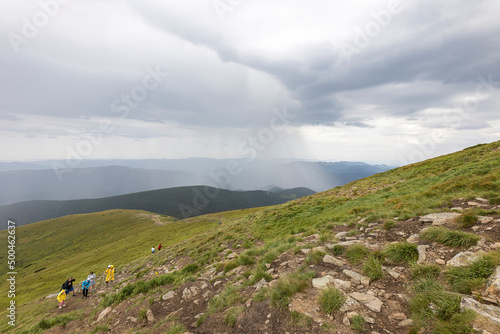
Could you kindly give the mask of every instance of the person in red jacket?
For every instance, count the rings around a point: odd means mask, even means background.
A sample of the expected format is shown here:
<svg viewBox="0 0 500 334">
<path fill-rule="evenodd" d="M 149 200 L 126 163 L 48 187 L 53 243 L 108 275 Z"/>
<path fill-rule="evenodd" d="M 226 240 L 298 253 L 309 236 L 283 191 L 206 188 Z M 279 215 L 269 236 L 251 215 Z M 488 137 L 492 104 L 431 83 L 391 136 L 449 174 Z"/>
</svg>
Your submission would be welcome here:
<svg viewBox="0 0 500 334">
<path fill-rule="evenodd" d="M 160 251 L 162 247 L 161 242 L 158 247 L 158 251 Z"/>
</svg>

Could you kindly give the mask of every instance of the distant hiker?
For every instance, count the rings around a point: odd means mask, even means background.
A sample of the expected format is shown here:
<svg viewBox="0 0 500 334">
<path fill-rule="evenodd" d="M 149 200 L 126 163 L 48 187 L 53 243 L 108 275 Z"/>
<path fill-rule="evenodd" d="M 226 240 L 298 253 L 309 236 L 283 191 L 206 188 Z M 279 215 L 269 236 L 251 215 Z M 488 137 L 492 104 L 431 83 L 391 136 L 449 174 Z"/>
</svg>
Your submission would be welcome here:
<svg viewBox="0 0 500 334">
<path fill-rule="evenodd" d="M 158 251 L 160 251 L 162 247 L 161 242 L 158 247 Z"/>
<path fill-rule="evenodd" d="M 66 294 L 67 294 L 71 291 L 73 294 L 74 297 L 75 295 L 74 291 L 73 282 L 76 280 L 72 277 L 69 278 L 69 279 L 64 282 L 61 288 L 65 290 Z"/>
<path fill-rule="evenodd" d="M 115 269 L 113 265 L 108 265 L 106 272 L 105 270 L 106 278 L 106 286 L 108 286 L 108 282 L 110 281 L 114 281 L 114 271 Z"/>
<path fill-rule="evenodd" d="M 153 254 L 154 252 L 155 254 L 155 247 L 153 246 L 151 250 Z"/>
<path fill-rule="evenodd" d="M 92 287 L 92 290 L 94 293 L 95 289 L 95 280 L 96 276 L 93 272 L 89 272 L 91 273 L 87 276 L 89 277 L 86 279 L 90 281 L 90 285 L 89 288 Z"/>
<path fill-rule="evenodd" d="M 87 279 L 82 282 L 82 298 L 88 298 L 88 291 L 90 284 L 90 280 Z"/>
<path fill-rule="evenodd" d="M 60 302 L 59 307 L 59 308 L 63 308 L 61 307 L 65 306 L 65 302 L 64 304 L 66 297 L 66 290 L 64 289 L 62 289 L 57 296 L 57 300 Z"/>
</svg>

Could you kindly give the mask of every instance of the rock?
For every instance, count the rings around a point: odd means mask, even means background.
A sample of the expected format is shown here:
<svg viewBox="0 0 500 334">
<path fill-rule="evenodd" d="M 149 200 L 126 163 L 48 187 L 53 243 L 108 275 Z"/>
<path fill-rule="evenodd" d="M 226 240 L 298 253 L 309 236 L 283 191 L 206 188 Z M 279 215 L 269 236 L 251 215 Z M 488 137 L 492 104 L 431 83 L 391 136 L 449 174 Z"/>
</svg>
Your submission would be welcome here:
<svg viewBox="0 0 500 334">
<path fill-rule="evenodd" d="M 468 251 L 464 251 L 457 254 L 450 260 L 446 263 L 446 265 L 456 267 L 462 266 L 466 266 L 468 265 L 479 258 L 482 254 Z"/>
<path fill-rule="evenodd" d="M 491 297 L 497 300 L 497 304 L 500 304 L 500 266 L 496 267 L 495 271 L 490 277 L 487 284 L 488 284 L 487 288 L 485 289 L 485 293 Z"/>
<path fill-rule="evenodd" d="M 306 255 L 312 250 L 310 249 L 300 249 L 301 252 Z"/>
<path fill-rule="evenodd" d="M 429 245 L 418 245 L 417 248 L 419 255 L 417 262 L 417 264 L 420 264 L 425 262 L 426 260 L 426 249 L 430 247 Z"/>
<path fill-rule="evenodd" d="M 274 287 L 278 285 L 278 281 L 280 280 L 277 279 L 272 280 L 270 283 L 269 281 L 269 286 L 272 287 Z"/>
<path fill-rule="evenodd" d="M 464 210 L 462 207 L 453 207 L 449 210 L 454 211 L 460 211 L 460 212 Z"/>
<path fill-rule="evenodd" d="M 424 223 L 433 223 L 431 224 L 435 226 L 439 225 L 442 225 L 455 222 L 455 221 L 460 215 L 459 213 L 451 212 L 443 212 L 441 213 L 437 213 L 429 214 L 424 216 L 419 219 L 419 222 Z"/>
<path fill-rule="evenodd" d="M 355 317 L 359 316 L 359 313 L 354 311 L 350 312 L 349 311 L 346 315 L 349 319 L 353 319 L 351 318 Z"/>
<path fill-rule="evenodd" d="M 237 257 L 237 253 L 233 253 L 235 252 L 231 253 L 227 255 L 227 259 L 233 259 Z"/>
<path fill-rule="evenodd" d="M 413 320 L 411 319 L 407 319 L 405 320 L 404 320 L 397 324 L 397 327 L 405 327 L 409 326 L 413 324 Z"/>
<path fill-rule="evenodd" d="M 356 309 L 359 305 L 359 303 L 354 299 L 348 296 L 346 300 L 339 310 L 341 312 L 348 312 L 348 311 Z"/>
<path fill-rule="evenodd" d="M 182 298 L 185 299 L 189 299 L 193 297 L 193 294 L 190 289 L 186 288 L 184 288 Z"/>
<path fill-rule="evenodd" d="M 137 323 L 137 318 L 130 316 L 126 318 L 128 319 L 126 320 L 128 320 L 134 323 Z"/>
<path fill-rule="evenodd" d="M 365 321 L 366 322 L 371 324 L 375 324 L 375 319 L 367 316 L 363 316 L 363 317 Z"/>
<path fill-rule="evenodd" d="M 173 291 L 170 291 L 168 292 L 162 296 L 162 300 L 168 300 L 174 297 L 177 294 Z"/>
<path fill-rule="evenodd" d="M 387 271 L 388 274 L 392 277 L 396 279 L 397 279 L 402 275 L 400 274 L 391 268 L 383 266 L 382 267 L 383 270 Z"/>
<path fill-rule="evenodd" d="M 148 322 L 154 322 L 155 320 L 153 313 L 151 309 L 147 309 L 146 313 L 146 317 Z"/>
<path fill-rule="evenodd" d="M 353 292 L 348 295 L 364 305 L 371 310 L 375 312 L 381 312 L 381 307 L 382 309 L 383 302 L 376 297 L 370 294 L 365 293 Z"/>
<path fill-rule="evenodd" d="M 318 242 L 320 238 L 320 235 L 318 234 L 313 234 L 311 235 L 303 238 L 303 240 L 306 242 Z"/>
<path fill-rule="evenodd" d="M 489 200 L 487 199 L 477 197 L 476 199 L 475 197 L 475 201 L 480 202 L 484 204 L 488 204 L 489 202 Z"/>
<path fill-rule="evenodd" d="M 266 281 L 263 277 L 261 280 L 254 284 L 254 286 L 253 287 L 257 290 L 255 291 L 260 291 L 264 286 L 265 285 L 268 283 Z"/>
<path fill-rule="evenodd" d="M 335 237 L 336 238 L 340 239 L 344 237 L 349 233 L 347 232 L 340 232 L 336 234 Z"/>
<path fill-rule="evenodd" d="M 317 289 L 322 289 L 326 288 L 333 278 L 332 276 L 328 275 L 327 275 L 320 278 L 316 278 L 312 279 L 312 286 Z"/>
<path fill-rule="evenodd" d="M 496 324 L 500 325 L 500 308 L 495 306 L 483 304 L 471 298 L 467 297 L 463 297 L 460 306 L 462 310 L 466 309 L 470 309 L 487 318 Z"/>
<path fill-rule="evenodd" d="M 348 317 L 346 316 L 344 316 L 343 319 L 343 321 L 342 321 L 344 325 L 349 326 L 350 326 L 350 321 Z"/>
<path fill-rule="evenodd" d="M 483 224 L 486 224 L 491 222 L 495 219 L 493 217 L 485 216 L 478 216 L 478 221 Z"/>
<path fill-rule="evenodd" d="M 418 243 L 420 239 L 419 234 L 413 234 L 408 238 L 405 240 L 409 243 L 415 244 L 419 244 Z"/>
<path fill-rule="evenodd" d="M 346 269 L 342 271 L 344 274 L 352 278 L 353 279 L 358 281 L 361 282 L 361 281 L 364 277 L 364 276 L 356 272 L 351 270 Z"/>
<path fill-rule="evenodd" d="M 335 278 L 330 281 L 334 284 L 334 285 L 336 288 L 341 289 L 349 289 L 351 286 L 351 282 L 342 280 L 340 279 L 335 279 Z"/>
<path fill-rule="evenodd" d="M 311 250 L 314 252 L 321 252 L 325 253 L 326 251 L 326 250 L 325 246 L 317 246 L 319 247 L 315 247 Z"/>
<path fill-rule="evenodd" d="M 99 314 L 97 319 L 96 322 L 98 322 L 105 318 L 111 311 L 113 309 L 110 307 L 105 308 L 100 314 Z"/>
<path fill-rule="evenodd" d="M 330 255 L 325 255 L 323 258 L 323 262 L 336 265 L 337 266 L 343 266 L 347 263 L 346 262 L 340 259 L 334 257 Z"/>
<path fill-rule="evenodd" d="M 436 259 L 435 262 L 440 265 L 445 265 L 446 263 L 446 261 L 442 259 Z"/>
</svg>

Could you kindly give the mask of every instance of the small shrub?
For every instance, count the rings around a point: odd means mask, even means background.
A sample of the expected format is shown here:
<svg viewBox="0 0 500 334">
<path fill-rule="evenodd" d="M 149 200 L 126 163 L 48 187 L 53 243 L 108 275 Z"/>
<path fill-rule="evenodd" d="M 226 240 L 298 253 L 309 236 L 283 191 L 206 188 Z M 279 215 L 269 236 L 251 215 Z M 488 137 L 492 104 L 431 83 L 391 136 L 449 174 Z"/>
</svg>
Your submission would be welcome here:
<svg viewBox="0 0 500 334">
<path fill-rule="evenodd" d="M 217 296 L 213 297 L 209 302 L 208 309 L 208 313 L 211 314 L 216 313 L 222 311 L 226 307 L 233 305 L 241 300 L 242 298 L 238 291 L 238 288 L 231 284 L 227 284 L 225 289 L 222 293 Z"/>
<path fill-rule="evenodd" d="M 317 265 L 321 263 L 325 253 L 321 251 L 312 251 L 308 253 L 306 257 L 305 262 L 308 265 L 315 264 Z"/>
<path fill-rule="evenodd" d="M 339 256 L 345 253 L 346 247 L 341 245 L 334 245 L 332 249 L 331 248 L 331 253 L 335 256 Z"/>
<path fill-rule="evenodd" d="M 357 315 L 350 318 L 350 328 L 357 332 L 363 332 L 367 330 L 368 328 L 366 322 L 362 316 L 361 315 Z"/>
<path fill-rule="evenodd" d="M 411 278 L 415 280 L 415 279 L 424 278 L 437 278 L 441 272 L 441 270 L 439 266 L 434 264 L 428 264 L 430 265 L 422 264 L 416 264 L 412 266 L 411 271 Z"/>
<path fill-rule="evenodd" d="M 350 247 L 346 249 L 345 255 L 348 261 L 353 264 L 358 264 L 362 262 L 370 253 L 369 249 L 365 246 L 361 244 L 357 244 Z"/>
<path fill-rule="evenodd" d="M 385 230 L 389 230 L 396 227 L 397 225 L 395 221 L 391 220 L 388 220 L 384 222 L 383 227 Z"/>
<path fill-rule="evenodd" d="M 240 255 L 237 260 L 240 265 L 252 265 L 255 263 L 255 259 L 251 257 L 244 253 Z"/>
<path fill-rule="evenodd" d="M 473 213 L 465 213 L 458 217 L 457 222 L 460 228 L 467 228 L 473 226 L 477 223 L 478 219 L 477 215 Z"/>
<path fill-rule="evenodd" d="M 336 311 L 340 309 L 347 299 L 347 296 L 343 292 L 336 288 L 332 287 L 329 287 L 321 291 L 319 298 L 319 302 L 321 310 L 327 314 L 331 315 Z"/>
<path fill-rule="evenodd" d="M 143 322 L 147 320 L 147 315 L 146 317 L 147 311 L 147 309 L 140 309 L 138 313 L 138 320 L 141 322 Z"/>
<path fill-rule="evenodd" d="M 231 327 L 234 327 L 236 323 L 237 319 L 238 316 L 243 312 L 244 308 L 240 306 L 236 306 L 238 307 L 233 307 L 227 310 L 225 316 L 224 320 L 227 325 Z"/>
<path fill-rule="evenodd" d="M 224 273 L 226 273 L 232 270 L 233 269 L 238 267 L 239 265 L 237 260 L 233 260 L 226 262 L 224 265 Z"/>
<path fill-rule="evenodd" d="M 191 274 L 196 273 L 200 268 L 198 264 L 194 263 L 189 263 L 191 264 L 187 264 L 181 271 L 182 273 L 186 273 Z"/>
<path fill-rule="evenodd" d="M 314 277 L 314 272 L 310 271 L 304 271 L 284 276 L 279 279 L 277 285 L 270 290 L 270 294 L 271 304 L 284 309 L 288 306 L 289 302 L 289 298 L 295 293 L 304 291 L 309 285 L 309 281 Z"/>
<path fill-rule="evenodd" d="M 292 326 L 296 327 L 300 327 L 304 328 L 305 327 L 309 327 L 312 323 L 312 318 L 308 316 L 296 311 L 292 311 L 290 314 L 292 325 Z"/>
<path fill-rule="evenodd" d="M 363 273 L 372 281 L 380 279 L 383 277 L 382 264 L 383 263 L 374 256 L 371 256 L 364 262 L 363 267 Z"/>
<path fill-rule="evenodd" d="M 463 248 L 465 249 L 476 245 L 480 238 L 478 235 L 461 231 L 456 231 L 443 227 L 432 227 L 422 233 L 421 233 L 420 237 L 425 240 L 437 242 L 443 245 L 455 248 Z"/>
<path fill-rule="evenodd" d="M 396 243 L 392 243 L 386 246 L 383 252 L 386 258 L 390 261 L 394 263 L 404 263 L 413 262 L 417 260 L 419 255 L 418 253 L 417 246 L 413 244 L 406 242 L 398 242 Z"/>
</svg>

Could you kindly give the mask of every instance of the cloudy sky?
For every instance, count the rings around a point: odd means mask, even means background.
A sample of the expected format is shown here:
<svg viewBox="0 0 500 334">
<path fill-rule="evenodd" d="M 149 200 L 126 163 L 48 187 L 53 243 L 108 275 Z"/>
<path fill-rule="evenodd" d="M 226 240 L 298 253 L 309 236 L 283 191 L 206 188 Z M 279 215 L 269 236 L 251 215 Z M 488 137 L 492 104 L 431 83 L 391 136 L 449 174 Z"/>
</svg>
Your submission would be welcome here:
<svg viewBox="0 0 500 334">
<path fill-rule="evenodd" d="M 465 147 L 500 139 L 500 2 L 496 0 L 411 1 L 267 0 L 176 1 L 170 0 L 121 1 L 91 0 L 3 0 L 0 5 L 0 136 L 0 161 L 22 161 L 52 159 L 166 158 L 206 157 L 221 158 L 285 158 L 362 161 L 400 165 L 459 150 Z"/>
</svg>

